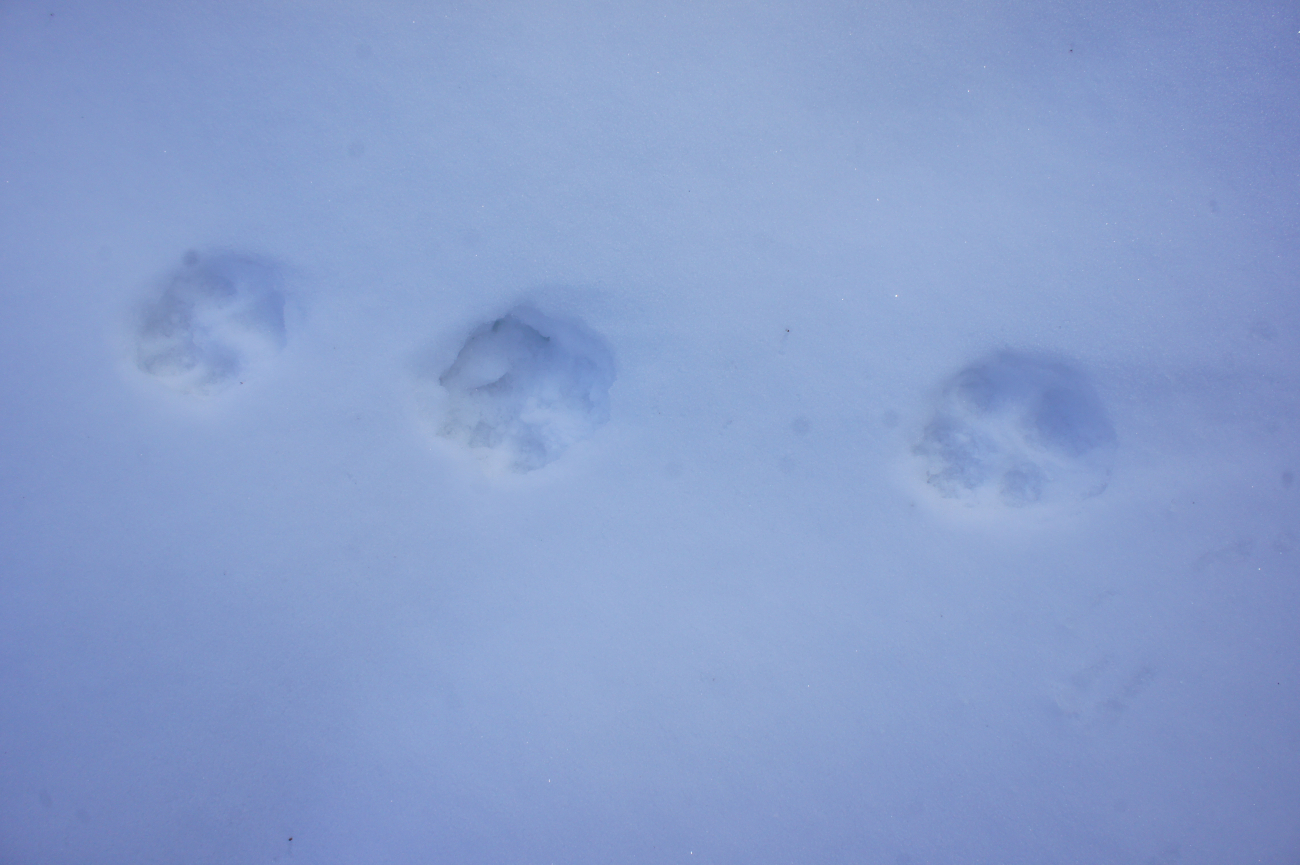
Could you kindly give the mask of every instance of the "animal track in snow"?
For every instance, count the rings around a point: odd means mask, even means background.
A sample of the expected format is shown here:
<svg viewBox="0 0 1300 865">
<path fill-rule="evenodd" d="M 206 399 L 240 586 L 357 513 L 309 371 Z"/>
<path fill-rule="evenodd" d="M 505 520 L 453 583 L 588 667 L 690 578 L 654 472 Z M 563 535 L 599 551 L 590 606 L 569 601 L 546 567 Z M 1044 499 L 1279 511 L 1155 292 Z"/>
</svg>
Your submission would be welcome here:
<svg viewBox="0 0 1300 865">
<path fill-rule="evenodd" d="M 220 391 L 263 364 L 286 344 L 285 296 L 278 267 L 260 260 L 228 253 L 204 257 L 189 252 L 182 266 L 167 278 L 163 291 L 141 309 L 136 330 L 136 362 L 140 369 L 181 392 L 204 394 Z"/>
<path fill-rule="evenodd" d="M 532 309 L 520 308 L 472 332 L 451 366 L 437 379 L 447 394 L 446 411 L 438 434 L 470 449 L 489 463 L 517 472 L 533 471 L 557 459 L 572 445 L 591 436 L 609 417 L 609 390 L 615 377 L 612 355 L 601 339 L 577 324 L 553 319 Z"/>
<path fill-rule="evenodd" d="M 1003 351 L 966 367 L 945 386 L 939 406 L 913 450 L 925 462 L 927 482 L 943 496 L 976 505 L 994 502 L 1021 507 L 1043 502 L 1078 500 L 1101 493 L 1107 484 L 1117 439 L 1101 403 L 1085 375 L 1060 359 Z"/>
<path fill-rule="evenodd" d="M 1067 681 L 1054 684 L 1051 689 L 1051 705 L 1057 715 L 1070 721 L 1084 731 L 1095 731 L 1118 720 L 1150 687 L 1157 677 L 1156 670 L 1144 665 L 1136 668 L 1119 665 L 1110 657 L 1103 657 L 1070 676 Z"/>
</svg>

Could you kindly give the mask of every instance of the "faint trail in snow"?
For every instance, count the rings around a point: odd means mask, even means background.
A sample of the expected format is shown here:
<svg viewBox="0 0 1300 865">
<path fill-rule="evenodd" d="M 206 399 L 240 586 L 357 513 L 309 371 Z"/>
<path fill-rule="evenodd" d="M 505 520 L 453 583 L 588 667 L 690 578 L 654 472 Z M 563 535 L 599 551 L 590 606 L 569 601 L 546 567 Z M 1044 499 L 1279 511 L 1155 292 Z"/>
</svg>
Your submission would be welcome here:
<svg viewBox="0 0 1300 865">
<path fill-rule="evenodd" d="M 465 446 L 492 466 L 516 472 L 529 472 L 557 460 L 570 446 L 591 436 L 609 417 L 609 390 L 615 378 L 613 357 L 602 340 L 578 324 L 553 319 L 532 309 L 520 308 L 472 332 L 451 366 L 437 378 L 448 397 L 439 435 Z"/>
<path fill-rule="evenodd" d="M 925 462 L 927 482 L 942 495 L 973 505 L 998 504 L 1017 507 L 1080 499 L 1099 494 L 1107 486 L 1117 438 L 1098 397 L 1084 374 L 1061 359 L 1003 351 L 966 367 L 946 385 L 939 405 L 913 452 Z"/>
<path fill-rule="evenodd" d="M 186 255 L 183 265 L 166 280 L 164 290 L 140 310 L 135 337 L 137 367 L 178 391 L 209 395 L 241 381 L 279 351 L 286 342 L 285 299 L 277 266 L 254 258 L 227 253 L 204 257 L 192 252 Z"/>
</svg>

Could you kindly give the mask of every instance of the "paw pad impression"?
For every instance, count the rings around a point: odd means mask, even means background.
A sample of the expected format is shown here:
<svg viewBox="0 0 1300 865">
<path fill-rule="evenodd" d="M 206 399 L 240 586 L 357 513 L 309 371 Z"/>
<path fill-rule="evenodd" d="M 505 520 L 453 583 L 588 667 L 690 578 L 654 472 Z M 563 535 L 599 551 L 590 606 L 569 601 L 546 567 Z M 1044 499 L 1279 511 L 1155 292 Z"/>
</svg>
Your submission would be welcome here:
<svg viewBox="0 0 1300 865">
<path fill-rule="evenodd" d="M 615 378 L 613 357 L 601 339 L 575 323 L 557 320 L 523 307 L 477 329 L 469 337 L 452 364 L 437 380 L 447 393 L 446 412 L 438 434 L 467 447 L 491 463 L 519 472 L 533 471 L 558 459 L 570 446 L 591 436 L 609 418 L 609 390 Z"/>
<path fill-rule="evenodd" d="M 202 257 L 192 253 L 167 280 L 161 294 L 145 305 L 138 319 L 136 334 L 136 362 L 140 369 L 183 393 L 214 394 L 241 379 L 282 349 L 286 341 L 285 296 L 277 267 L 262 261 L 233 254 Z"/>
<path fill-rule="evenodd" d="M 939 405 L 913 450 L 925 463 L 927 482 L 943 496 L 976 505 L 992 502 L 1018 507 L 1047 502 L 1077 500 L 1101 493 L 1107 485 L 1116 447 L 1116 436 L 1099 399 L 1083 373 L 1060 359 L 1003 351 L 962 369 L 945 387 Z"/>
</svg>

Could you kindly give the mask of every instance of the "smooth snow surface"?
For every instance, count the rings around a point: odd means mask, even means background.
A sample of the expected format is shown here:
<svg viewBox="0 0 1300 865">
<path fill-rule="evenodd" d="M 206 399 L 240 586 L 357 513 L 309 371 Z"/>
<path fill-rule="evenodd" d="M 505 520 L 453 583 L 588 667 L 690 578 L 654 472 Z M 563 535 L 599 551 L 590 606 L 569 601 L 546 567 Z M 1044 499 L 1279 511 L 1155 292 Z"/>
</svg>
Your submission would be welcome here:
<svg viewBox="0 0 1300 865">
<path fill-rule="evenodd" d="M 0 864 L 167 863 L 1177 863 L 1300 862 L 1300 110 L 1300 11 L 1294 2 L 722 3 L 0 2 Z"/>
</svg>

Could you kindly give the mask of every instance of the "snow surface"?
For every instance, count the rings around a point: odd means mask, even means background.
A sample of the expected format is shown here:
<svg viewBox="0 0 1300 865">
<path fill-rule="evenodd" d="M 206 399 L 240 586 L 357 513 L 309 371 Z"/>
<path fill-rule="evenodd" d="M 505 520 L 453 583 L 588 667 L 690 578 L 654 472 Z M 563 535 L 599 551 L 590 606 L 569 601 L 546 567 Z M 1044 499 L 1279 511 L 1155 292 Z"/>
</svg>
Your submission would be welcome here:
<svg viewBox="0 0 1300 865">
<path fill-rule="evenodd" d="M 210 394 L 243 379 L 285 346 L 285 298 L 274 266 L 232 255 L 203 258 L 191 250 L 181 268 L 169 277 L 161 294 L 144 305 L 136 322 L 137 362 L 140 370 L 185 393 Z"/>
<path fill-rule="evenodd" d="M 988 508 L 1001 504 L 1019 507 L 1063 500 L 1071 502 L 1103 493 L 1108 483 L 1117 439 L 1104 408 L 1084 375 L 1059 360 L 1023 356 L 1005 351 L 967 367 L 946 387 L 943 403 L 927 425 L 914 451 L 928 462 L 927 481 L 944 497 L 961 499 L 970 506 Z"/>
<path fill-rule="evenodd" d="M 559 458 L 572 445 L 591 436 L 609 417 L 609 389 L 615 377 L 611 353 L 598 338 L 569 323 L 556 321 L 535 310 L 518 309 L 471 334 L 449 369 L 437 376 L 428 375 L 429 413 L 438 434 L 480 453 L 487 465 L 505 471 L 526 472 L 541 468 Z"/>
<path fill-rule="evenodd" d="M 452 862 L 1294 863 L 1300 856 L 1300 452 L 1300 9 L 1288 2 L 1186 3 L 108 3 L 7 0 L 0 16 L 0 856 L 2 863 Z"/>
</svg>

